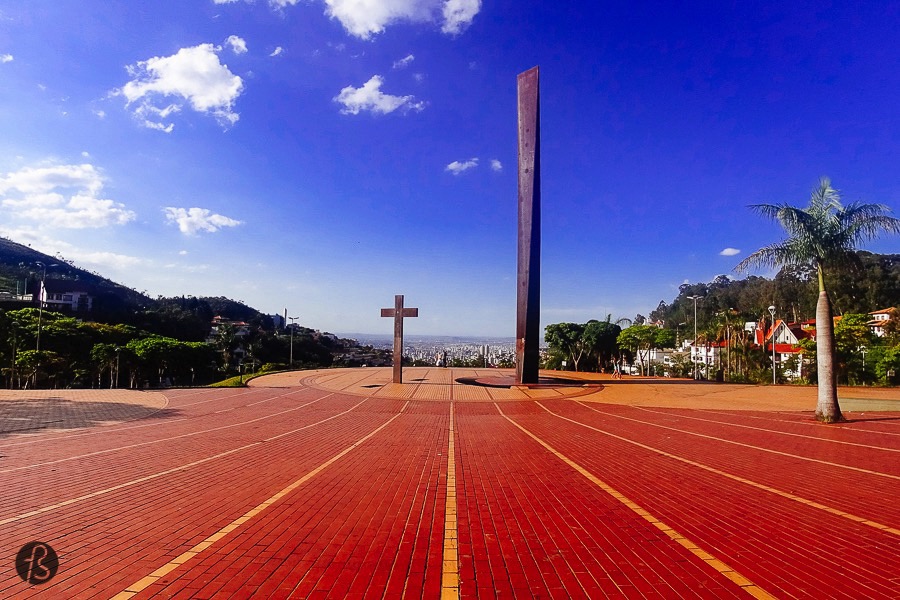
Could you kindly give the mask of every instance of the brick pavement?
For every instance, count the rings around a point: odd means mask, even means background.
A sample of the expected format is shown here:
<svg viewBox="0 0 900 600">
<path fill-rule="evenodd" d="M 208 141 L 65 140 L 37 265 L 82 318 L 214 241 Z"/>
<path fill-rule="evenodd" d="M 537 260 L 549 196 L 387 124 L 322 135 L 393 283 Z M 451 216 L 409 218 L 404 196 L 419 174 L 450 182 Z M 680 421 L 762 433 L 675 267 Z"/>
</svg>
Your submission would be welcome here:
<svg viewBox="0 0 900 600">
<path fill-rule="evenodd" d="M 827 427 L 812 421 L 816 393 L 810 388 L 734 386 L 626 378 L 622 383 L 587 375 L 569 385 L 537 389 L 475 387 L 455 381 L 497 375 L 489 369 L 408 369 L 404 385 L 390 383 L 390 369 L 345 369 L 283 373 L 254 380 L 250 388 L 132 392 L 118 390 L 0 393 L 0 556 L 0 597 L 130 598 L 159 597 L 194 598 L 294 597 L 298 598 L 693 597 L 900 598 L 900 516 L 895 501 L 900 491 L 900 413 L 884 411 L 900 405 L 896 390 L 840 390 L 857 403 L 848 423 Z M 32 539 L 49 543 L 60 555 L 60 571 L 48 584 L 28 585 L 16 576 L 12 557 Z"/>
</svg>

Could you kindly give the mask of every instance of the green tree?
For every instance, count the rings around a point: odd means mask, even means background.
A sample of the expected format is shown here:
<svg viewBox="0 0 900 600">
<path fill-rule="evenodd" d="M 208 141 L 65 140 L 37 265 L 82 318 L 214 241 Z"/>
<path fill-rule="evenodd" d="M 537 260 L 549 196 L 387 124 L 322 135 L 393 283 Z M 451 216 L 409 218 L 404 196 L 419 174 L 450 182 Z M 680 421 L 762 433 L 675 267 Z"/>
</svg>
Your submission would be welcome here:
<svg viewBox="0 0 900 600">
<path fill-rule="evenodd" d="M 226 375 L 231 364 L 236 350 L 240 347 L 240 341 L 235 326 L 230 323 L 220 323 L 217 328 L 214 340 L 214 345 L 222 357 L 224 372 Z"/>
<path fill-rule="evenodd" d="M 875 364 L 875 369 L 876 375 L 887 383 L 892 385 L 896 383 L 897 379 L 897 374 L 900 373 L 900 346 L 885 349 Z"/>
<path fill-rule="evenodd" d="M 114 387 L 114 376 L 118 353 L 118 348 L 115 344 L 97 343 L 92 348 L 90 354 L 91 360 L 95 367 L 95 371 L 97 376 L 97 388 L 102 387 L 103 374 L 109 372 L 110 389 Z"/>
<path fill-rule="evenodd" d="M 545 340 L 551 348 L 559 351 L 571 359 L 575 371 L 578 371 L 579 362 L 588 348 L 584 339 L 585 325 L 574 323 L 559 323 L 547 325 L 545 329 Z"/>
<path fill-rule="evenodd" d="M 649 358 L 649 351 L 653 348 L 658 347 L 659 342 L 674 345 L 674 333 L 652 325 L 633 325 L 623 330 L 618 336 L 617 341 L 619 346 L 632 352 L 639 362 L 641 374 L 645 375 L 645 360 Z"/>
<path fill-rule="evenodd" d="M 57 374 L 64 361 L 57 353 L 50 351 L 25 350 L 17 353 L 16 363 L 16 367 L 27 376 L 25 387 L 27 389 L 29 385 L 27 380 L 31 380 L 31 388 L 37 388 L 43 376 L 54 382 L 58 381 Z"/>
<path fill-rule="evenodd" d="M 835 324 L 834 330 L 835 342 L 835 354 L 837 358 L 837 372 L 839 380 L 843 378 L 849 385 L 851 382 L 851 374 L 863 371 L 861 347 L 871 347 L 873 335 L 867 324 L 869 320 L 868 314 L 850 313 L 842 316 Z M 862 378 L 856 378 L 857 382 Z"/>
<path fill-rule="evenodd" d="M 591 320 L 585 326 L 583 338 L 592 355 L 596 356 L 598 368 L 610 361 L 617 351 L 617 339 L 622 330 L 620 326 L 616 323 L 611 322 L 611 315 L 608 315 L 606 321 Z"/>
<path fill-rule="evenodd" d="M 819 292 L 816 306 L 818 390 L 816 418 L 827 423 L 843 420 L 837 396 L 833 312 L 826 282 L 826 275 L 839 265 L 847 262 L 858 245 L 874 238 L 883 232 L 900 233 L 900 220 L 886 215 L 891 210 L 885 205 L 854 202 L 843 207 L 838 191 L 831 187 L 830 179 L 823 177 L 812 192 L 808 206 L 804 210 L 785 204 L 760 204 L 750 206 L 755 212 L 778 221 L 788 235 L 787 240 L 758 249 L 736 266 L 740 272 L 754 266 L 811 265 L 816 269 Z"/>
</svg>

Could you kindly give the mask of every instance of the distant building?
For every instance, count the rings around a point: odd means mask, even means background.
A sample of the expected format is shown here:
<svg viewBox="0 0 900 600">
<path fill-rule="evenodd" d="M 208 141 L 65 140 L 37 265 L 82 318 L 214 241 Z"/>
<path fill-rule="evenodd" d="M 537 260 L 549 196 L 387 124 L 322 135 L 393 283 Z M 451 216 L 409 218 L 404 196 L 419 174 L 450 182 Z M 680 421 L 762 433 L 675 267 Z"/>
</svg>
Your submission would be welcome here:
<svg viewBox="0 0 900 600">
<path fill-rule="evenodd" d="M 94 286 L 78 281 L 58 279 L 48 279 L 39 283 L 38 300 L 46 308 L 52 310 L 65 310 L 73 312 L 88 312 L 92 310 L 94 298 Z"/>
<path fill-rule="evenodd" d="M 868 313 L 871 319 L 867 324 L 875 336 L 882 337 L 885 335 L 885 326 L 894 318 L 896 318 L 895 314 L 897 309 L 892 307 L 886 309 L 878 310 Z"/>
<path fill-rule="evenodd" d="M 696 343 L 691 343 L 690 348 L 690 360 L 702 377 L 709 378 L 711 369 L 717 365 L 721 364 L 721 356 L 726 344 L 726 340 L 720 341 L 707 341 Z"/>
<path fill-rule="evenodd" d="M 273 314 L 275 315 L 270 315 L 273 321 L 275 329 L 284 329 L 286 325 L 286 319 L 280 314 Z"/>
<path fill-rule="evenodd" d="M 795 379 L 803 376 L 803 362 L 800 341 L 806 339 L 815 339 L 815 320 L 792 324 L 782 320 L 776 320 L 773 326 L 769 327 L 765 321 L 744 323 L 744 330 L 750 334 L 753 347 L 764 350 L 770 357 L 773 352 L 773 343 L 776 367 L 789 379 Z M 702 376 L 708 376 L 713 367 L 721 368 L 723 360 L 727 360 L 727 340 L 690 343 L 690 359 Z"/>
<path fill-rule="evenodd" d="M 232 328 L 233 332 L 235 347 L 232 352 L 232 354 L 235 360 L 243 360 L 246 354 L 245 345 L 245 338 L 250 332 L 250 325 L 242 321 L 235 321 L 218 316 L 215 316 L 212 321 L 210 330 L 206 342 L 210 344 L 216 344 L 218 336 L 224 327 L 229 326 Z"/>
<path fill-rule="evenodd" d="M 787 323 L 781 320 L 777 320 L 765 339 L 765 347 L 770 354 L 774 348 L 776 364 L 782 365 L 782 372 L 790 379 L 803 377 L 803 362 L 800 358 L 802 353 L 798 344 L 802 339 L 815 339 L 815 330 L 809 326 L 809 321 L 805 324 L 797 323 Z M 795 371 L 789 367 L 789 362 L 791 358 L 797 358 Z"/>
</svg>

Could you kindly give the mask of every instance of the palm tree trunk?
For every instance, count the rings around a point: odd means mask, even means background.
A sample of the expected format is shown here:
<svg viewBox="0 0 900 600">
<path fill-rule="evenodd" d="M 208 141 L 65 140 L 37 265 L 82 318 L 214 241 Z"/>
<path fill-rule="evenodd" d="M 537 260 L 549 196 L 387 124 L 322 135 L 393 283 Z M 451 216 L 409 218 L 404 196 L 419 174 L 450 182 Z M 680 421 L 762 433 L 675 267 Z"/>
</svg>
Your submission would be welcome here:
<svg viewBox="0 0 900 600">
<path fill-rule="evenodd" d="M 816 310 L 816 343 L 818 382 L 818 400 L 816 412 L 817 420 L 827 423 L 838 422 L 844 420 L 838 402 L 834 363 L 834 341 L 833 318 L 829 296 L 824 287 L 822 271 L 820 265 L 819 270 L 819 284 L 820 290 Z"/>
</svg>

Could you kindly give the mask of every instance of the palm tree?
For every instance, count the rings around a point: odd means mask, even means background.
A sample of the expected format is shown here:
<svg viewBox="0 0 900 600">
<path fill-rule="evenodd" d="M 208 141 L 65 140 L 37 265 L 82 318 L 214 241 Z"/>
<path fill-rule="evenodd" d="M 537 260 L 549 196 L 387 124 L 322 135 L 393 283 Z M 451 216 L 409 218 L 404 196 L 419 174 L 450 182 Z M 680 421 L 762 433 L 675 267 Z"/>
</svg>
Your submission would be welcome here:
<svg viewBox="0 0 900 600">
<path fill-rule="evenodd" d="M 826 286 L 826 275 L 835 265 L 852 260 L 853 253 L 861 243 L 876 238 L 881 232 L 900 233 L 900 219 L 888 216 L 890 209 L 885 205 L 854 202 L 846 206 L 841 205 L 839 192 L 832 187 L 829 178 L 823 177 L 812 191 L 809 204 L 804 210 L 785 204 L 762 204 L 749 206 L 755 212 L 778 221 L 788 234 L 787 240 L 757 250 L 737 265 L 736 270 L 742 271 L 754 266 L 767 266 L 810 265 L 817 270 L 819 290 L 816 312 L 816 335 L 818 379 L 818 400 L 816 414 L 818 420 L 829 423 L 843 420 L 838 402 L 834 366 L 835 353 L 832 308 Z"/>
</svg>

